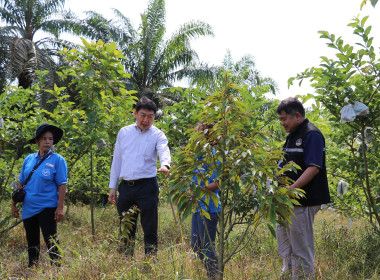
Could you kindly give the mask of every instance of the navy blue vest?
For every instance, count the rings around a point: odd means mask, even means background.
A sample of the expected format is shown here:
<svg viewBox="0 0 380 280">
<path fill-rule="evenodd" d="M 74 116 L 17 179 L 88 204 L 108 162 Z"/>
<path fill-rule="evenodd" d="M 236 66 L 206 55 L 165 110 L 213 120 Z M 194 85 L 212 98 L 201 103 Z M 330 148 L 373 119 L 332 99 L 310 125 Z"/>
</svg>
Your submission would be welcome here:
<svg viewBox="0 0 380 280">
<path fill-rule="evenodd" d="M 300 124 L 294 132 L 288 134 L 283 148 L 285 160 L 284 164 L 288 162 L 292 161 L 299 165 L 302 168 L 296 172 L 289 171 L 284 174 L 295 181 L 300 177 L 303 172 L 308 166 L 305 165 L 304 158 L 303 144 L 307 134 L 312 131 L 318 132 L 324 138 L 320 130 L 307 119 Z M 324 204 L 330 202 L 330 197 L 329 193 L 325 159 L 325 151 L 323 151 L 323 164 L 318 174 L 306 185 L 301 188 L 306 192 L 305 197 L 301 198 L 298 200 L 302 206 L 311 206 Z"/>
</svg>

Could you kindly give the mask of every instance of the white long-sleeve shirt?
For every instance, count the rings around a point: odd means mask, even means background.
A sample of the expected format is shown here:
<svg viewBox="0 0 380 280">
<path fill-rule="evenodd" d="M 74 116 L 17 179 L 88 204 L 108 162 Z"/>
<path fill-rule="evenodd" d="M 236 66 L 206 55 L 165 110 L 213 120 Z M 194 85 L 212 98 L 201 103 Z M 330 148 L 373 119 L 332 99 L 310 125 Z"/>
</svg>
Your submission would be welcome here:
<svg viewBox="0 0 380 280">
<path fill-rule="evenodd" d="M 170 166 L 171 160 L 170 152 L 168 146 L 168 141 L 164 133 L 156 127 L 152 125 L 147 131 L 141 131 L 136 124 L 132 124 L 121 129 L 118 134 L 115 146 L 113 159 L 111 168 L 109 188 L 116 189 L 119 179 L 130 180 L 135 180 L 143 178 L 148 178 L 155 177 L 157 173 L 157 152 L 159 156 L 161 166 L 165 165 Z"/>
</svg>

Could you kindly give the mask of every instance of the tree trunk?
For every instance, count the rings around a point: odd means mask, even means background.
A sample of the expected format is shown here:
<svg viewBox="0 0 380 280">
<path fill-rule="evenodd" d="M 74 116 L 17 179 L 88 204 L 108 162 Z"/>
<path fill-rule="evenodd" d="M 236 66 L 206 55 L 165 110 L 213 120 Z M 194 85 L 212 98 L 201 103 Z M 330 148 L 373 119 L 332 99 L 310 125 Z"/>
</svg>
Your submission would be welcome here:
<svg viewBox="0 0 380 280">
<path fill-rule="evenodd" d="M 93 177 L 93 152 L 91 149 L 90 156 L 90 169 L 91 167 L 90 174 L 90 180 L 91 198 L 91 219 L 92 231 L 92 235 L 95 236 L 95 231 L 94 214 L 94 194 Z"/>
<path fill-rule="evenodd" d="M 16 159 L 18 152 L 18 147 L 16 150 L 16 154 L 14 158 L 12 163 L 11 168 L 9 171 L 6 181 L 4 182 L 4 186 L 0 186 L 0 197 L 3 197 L 4 192 L 5 194 L 5 189 L 8 183 L 12 173 L 13 173 L 13 170 L 15 165 Z"/>
<path fill-rule="evenodd" d="M 375 206 L 375 202 L 371 192 L 371 188 L 370 184 L 368 168 L 367 155 L 365 139 L 365 127 L 363 126 L 361 131 L 362 141 L 362 150 L 364 162 L 365 180 L 366 183 L 365 190 L 363 191 L 367 192 L 368 196 L 368 203 L 370 218 L 370 222 L 372 225 L 373 221 L 373 216 L 374 216 L 377 222 L 378 226 L 380 226 L 380 217 L 376 211 Z"/>
<path fill-rule="evenodd" d="M 220 192 L 221 210 L 219 220 L 219 234 L 218 241 L 219 239 L 218 258 L 218 275 L 217 280 L 222 280 L 224 275 L 224 270 L 225 266 L 224 261 L 224 247 L 225 241 L 224 243 L 225 224 L 225 220 L 224 211 L 225 207 L 224 202 L 223 192 L 222 191 Z"/>
</svg>

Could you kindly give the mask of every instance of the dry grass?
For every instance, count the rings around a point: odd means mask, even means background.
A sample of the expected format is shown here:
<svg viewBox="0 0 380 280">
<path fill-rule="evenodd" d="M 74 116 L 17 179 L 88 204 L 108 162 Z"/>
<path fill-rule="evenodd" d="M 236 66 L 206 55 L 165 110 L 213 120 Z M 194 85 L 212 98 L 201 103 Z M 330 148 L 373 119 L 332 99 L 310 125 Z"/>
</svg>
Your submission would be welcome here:
<svg viewBox="0 0 380 280">
<path fill-rule="evenodd" d="M 130 260 L 118 251 L 120 244 L 118 236 L 118 221 L 115 208 L 109 206 L 105 209 L 97 209 L 95 214 L 96 224 L 96 234 L 93 238 L 91 233 L 90 212 L 88 207 L 72 206 L 69 217 L 59 226 L 59 235 L 63 258 L 63 262 L 61 268 L 51 267 L 46 253 L 42 254 L 40 265 L 33 270 L 26 268 L 27 258 L 25 235 L 23 227 L 19 226 L 0 237 L 0 279 L 164 279 L 206 279 L 206 274 L 201 263 L 192 252 L 190 248 L 190 225 L 188 220 L 181 226 L 182 230 L 181 235 L 174 221 L 170 207 L 163 204 L 160 208 L 159 245 L 159 251 L 156 259 L 147 259 L 143 253 L 142 229 L 138 227 L 135 258 Z M 330 210 L 317 214 L 315 225 L 316 245 L 316 279 L 380 279 L 380 266 L 367 268 L 366 263 L 363 259 L 363 252 L 359 252 L 361 239 L 366 231 L 365 222 L 355 219 L 352 228 L 349 227 L 349 218 L 339 216 Z M 278 279 L 281 261 L 276 252 L 276 241 L 264 226 L 259 229 L 250 246 L 234 257 L 226 267 L 225 279 Z"/>
</svg>

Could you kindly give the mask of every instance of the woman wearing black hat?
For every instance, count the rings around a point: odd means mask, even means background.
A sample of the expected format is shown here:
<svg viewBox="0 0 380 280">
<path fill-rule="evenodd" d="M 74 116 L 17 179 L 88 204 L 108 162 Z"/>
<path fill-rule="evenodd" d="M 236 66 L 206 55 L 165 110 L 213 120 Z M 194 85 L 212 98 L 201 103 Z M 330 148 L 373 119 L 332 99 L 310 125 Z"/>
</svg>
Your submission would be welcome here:
<svg viewBox="0 0 380 280">
<path fill-rule="evenodd" d="M 20 174 L 18 188 L 24 186 L 25 194 L 22 207 L 22 216 L 28 244 L 28 249 L 29 261 L 28 268 L 38 263 L 40 246 L 40 227 L 47 247 L 52 263 L 59 264 L 56 262 L 59 257 L 58 250 L 55 244 L 57 241 L 57 222 L 61 221 L 63 217 L 63 208 L 66 189 L 67 177 L 67 165 L 65 159 L 60 155 L 52 152 L 53 145 L 57 144 L 62 137 L 63 131 L 59 128 L 55 126 L 47 124 L 43 124 L 37 128 L 35 137 L 28 142 L 37 144 L 39 151 L 33 154 L 28 155 L 25 159 Z M 16 202 L 12 201 L 12 215 L 17 218 L 20 214 L 16 207 Z M 33 168 L 36 171 L 32 172 Z"/>
</svg>

